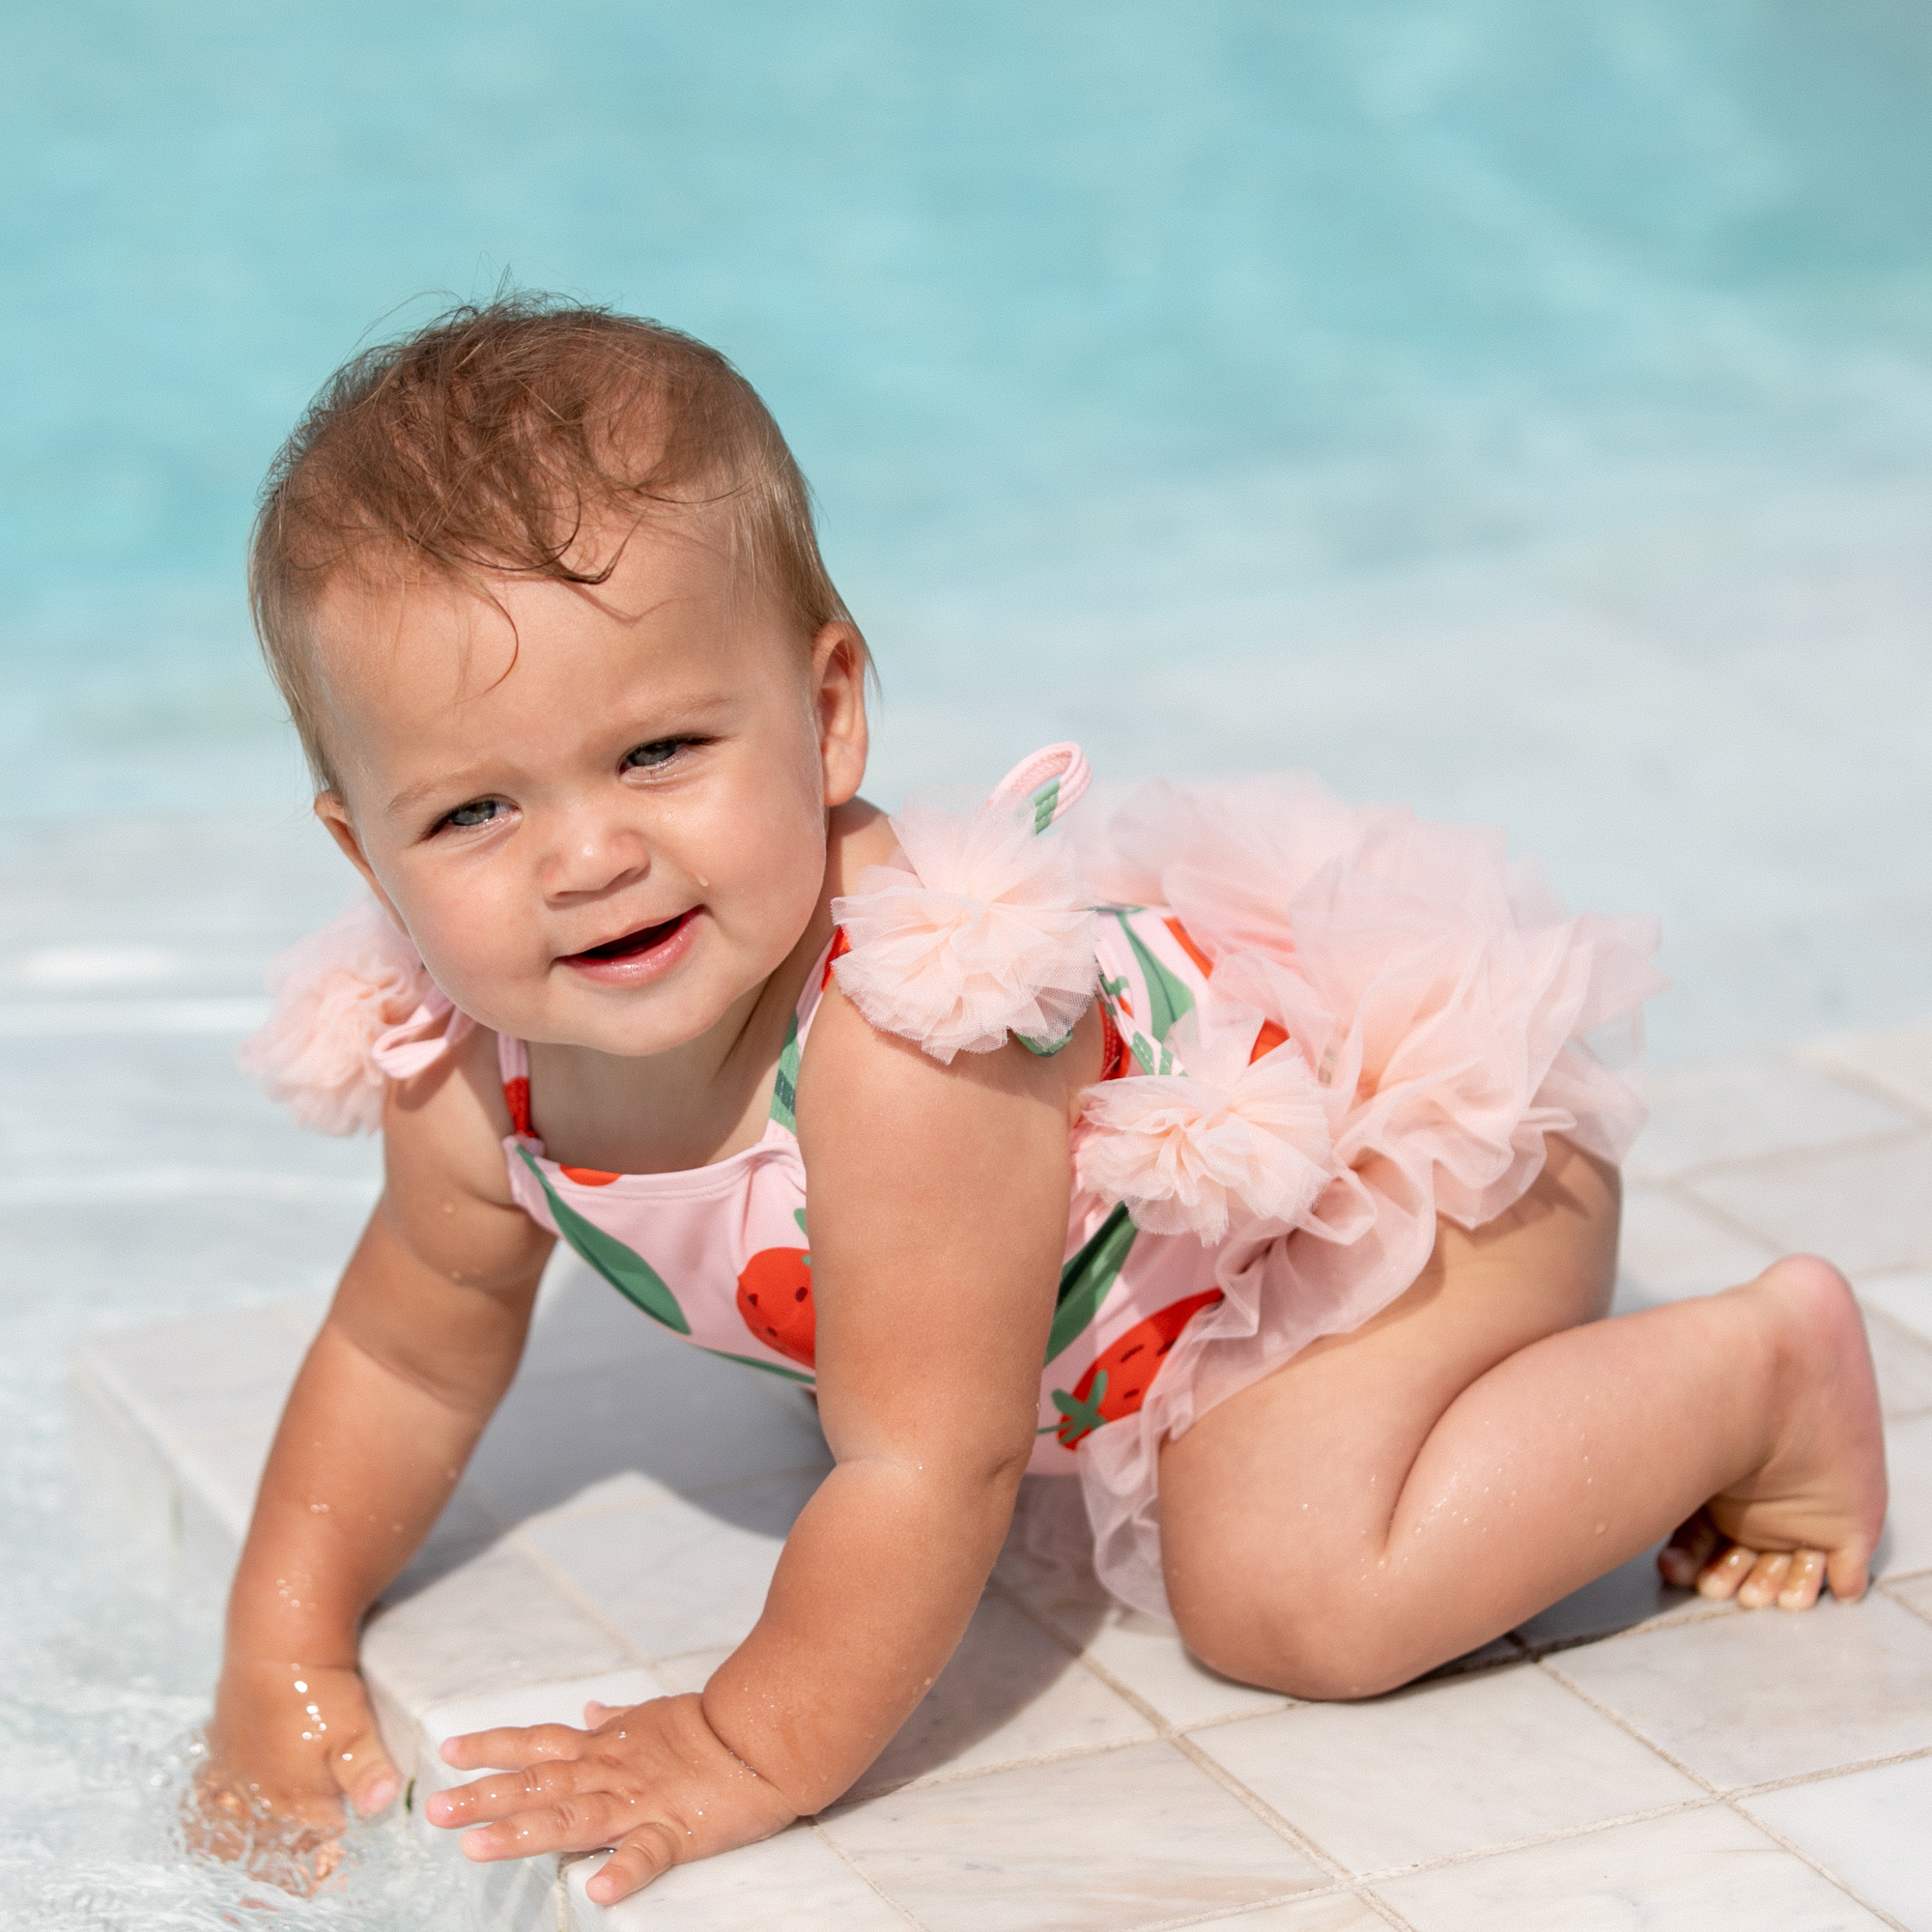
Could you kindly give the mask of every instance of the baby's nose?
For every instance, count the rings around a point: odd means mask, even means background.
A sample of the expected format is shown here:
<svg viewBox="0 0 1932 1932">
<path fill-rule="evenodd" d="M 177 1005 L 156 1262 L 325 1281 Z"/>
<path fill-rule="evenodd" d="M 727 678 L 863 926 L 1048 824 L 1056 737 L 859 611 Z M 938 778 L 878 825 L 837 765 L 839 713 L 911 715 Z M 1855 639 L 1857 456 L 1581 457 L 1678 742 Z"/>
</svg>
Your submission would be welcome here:
<svg viewBox="0 0 1932 1932">
<path fill-rule="evenodd" d="M 546 896 L 554 899 L 601 893 L 648 873 L 650 861 L 647 843 L 632 829 L 623 827 L 590 828 L 580 826 L 558 839 L 544 863 L 541 883 Z"/>
</svg>

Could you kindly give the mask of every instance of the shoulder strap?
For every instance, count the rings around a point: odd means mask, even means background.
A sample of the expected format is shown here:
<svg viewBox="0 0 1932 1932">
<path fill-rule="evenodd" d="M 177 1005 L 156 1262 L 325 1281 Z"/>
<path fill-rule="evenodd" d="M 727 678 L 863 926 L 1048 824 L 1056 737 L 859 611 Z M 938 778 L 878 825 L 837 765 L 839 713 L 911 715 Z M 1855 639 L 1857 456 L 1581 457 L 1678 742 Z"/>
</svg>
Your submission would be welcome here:
<svg viewBox="0 0 1932 1932">
<path fill-rule="evenodd" d="M 531 1117 L 527 1045 L 526 1041 L 499 1033 L 497 1037 L 498 1070 L 505 1101 L 510 1113 L 514 1132 L 522 1138 L 534 1139 Z"/>
</svg>

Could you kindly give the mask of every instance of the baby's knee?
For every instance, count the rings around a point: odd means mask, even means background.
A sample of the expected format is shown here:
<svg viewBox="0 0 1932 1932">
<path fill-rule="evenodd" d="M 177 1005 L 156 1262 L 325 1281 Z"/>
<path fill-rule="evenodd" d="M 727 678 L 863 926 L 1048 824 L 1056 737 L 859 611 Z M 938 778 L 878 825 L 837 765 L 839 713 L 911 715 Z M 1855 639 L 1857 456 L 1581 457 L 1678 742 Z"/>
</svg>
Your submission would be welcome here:
<svg viewBox="0 0 1932 1932">
<path fill-rule="evenodd" d="M 1272 1590 L 1229 1578 L 1226 1587 L 1212 1592 L 1170 1594 L 1181 1640 L 1198 1660 L 1223 1676 L 1310 1701 L 1346 1701 L 1378 1695 L 1416 1677 L 1432 1662 L 1417 1655 L 1412 1621 L 1387 1606 L 1337 1594 Z"/>
</svg>

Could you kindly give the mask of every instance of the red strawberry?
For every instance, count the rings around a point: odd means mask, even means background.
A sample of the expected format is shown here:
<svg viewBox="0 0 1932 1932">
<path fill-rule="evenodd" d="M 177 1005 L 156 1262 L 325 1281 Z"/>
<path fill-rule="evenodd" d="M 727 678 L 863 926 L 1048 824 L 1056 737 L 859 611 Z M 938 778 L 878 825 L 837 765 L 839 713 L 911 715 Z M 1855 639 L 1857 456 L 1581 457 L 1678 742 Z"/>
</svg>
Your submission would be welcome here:
<svg viewBox="0 0 1932 1932">
<path fill-rule="evenodd" d="M 1213 1290 L 1182 1298 L 1135 1324 L 1097 1357 L 1079 1380 L 1070 1396 L 1064 1390 L 1053 1391 L 1052 1402 L 1061 1412 L 1056 1440 L 1070 1451 L 1094 1429 L 1139 1411 L 1161 1366 L 1189 1321 L 1200 1310 L 1223 1299 L 1221 1291 Z"/>
<path fill-rule="evenodd" d="M 810 1369 L 814 1363 L 815 1325 L 809 1252 L 803 1248 L 778 1247 L 754 1253 L 739 1277 L 736 1307 L 747 1327 L 760 1342 L 788 1358 Z"/>
</svg>

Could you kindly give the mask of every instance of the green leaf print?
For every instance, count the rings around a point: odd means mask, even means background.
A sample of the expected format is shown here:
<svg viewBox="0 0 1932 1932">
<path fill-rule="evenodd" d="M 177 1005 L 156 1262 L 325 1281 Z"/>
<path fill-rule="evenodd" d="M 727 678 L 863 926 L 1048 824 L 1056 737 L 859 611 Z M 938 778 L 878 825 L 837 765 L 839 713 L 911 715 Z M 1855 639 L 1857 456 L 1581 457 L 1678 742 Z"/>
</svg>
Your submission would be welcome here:
<svg viewBox="0 0 1932 1932">
<path fill-rule="evenodd" d="M 771 1113 L 771 1118 L 796 1136 L 796 1094 L 800 1062 L 799 1034 L 797 1016 L 795 1011 L 791 1018 L 776 1074 Z"/>
<path fill-rule="evenodd" d="M 562 1201 L 530 1152 L 520 1145 L 518 1152 L 541 1184 L 560 1235 L 585 1263 L 648 1316 L 681 1335 L 689 1336 L 692 1330 L 669 1288 L 639 1255 L 579 1213 Z"/>
<path fill-rule="evenodd" d="M 1044 1359 L 1050 1362 L 1092 1323 L 1122 1267 L 1138 1232 L 1122 1205 L 1117 1206 L 1098 1229 L 1063 1269 L 1056 1307 Z"/>
<path fill-rule="evenodd" d="M 1164 1041 L 1171 1027 L 1195 1007 L 1194 997 L 1188 987 L 1165 967 L 1147 947 L 1129 923 L 1125 913 L 1116 913 L 1117 917 L 1128 940 L 1145 979 L 1151 1005 L 1149 1023 L 1156 1042 Z"/>
<path fill-rule="evenodd" d="M 1038 1040 L 1015 1034 L 1015 1037 L 1020 1045 L 1036 1057 L 1048 1058 L 1057 1055 L 1070 1043 L 1074 1036 L 1074 1030 L 1070 1029 L 1066 1034 L 1054 1040 Z"/>
<path fill-rule="evenodd" d="M 1065 1420 L 1055 1427 L 1067 1431 L 1063 1437 L 1064 1447 L 1074 1448 L 1086 1436 L 1105 1425 L 1107 1419 L 1100 1410 L 1107 1393 L 1109 1377 L 1104 1370 L 1096 1374 L 1089 1398 L 1083 1401 L 1065 1390 L 1053 1390 L 1050 1400 Z"/>
<path fill-rule="evenodd" d="M 725 1350 L 699 1346 L 704 1352 L 782 1378 L 810 1388 L 815 1386 L 815 1378 L 780 1365 Z"/>
</svg>

